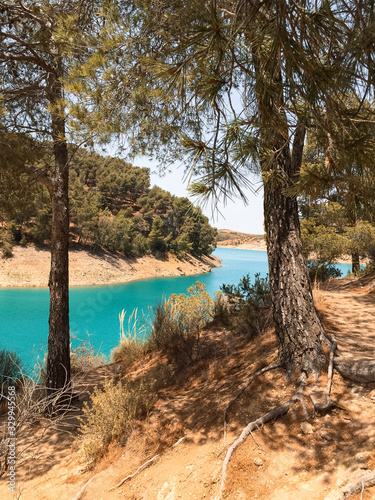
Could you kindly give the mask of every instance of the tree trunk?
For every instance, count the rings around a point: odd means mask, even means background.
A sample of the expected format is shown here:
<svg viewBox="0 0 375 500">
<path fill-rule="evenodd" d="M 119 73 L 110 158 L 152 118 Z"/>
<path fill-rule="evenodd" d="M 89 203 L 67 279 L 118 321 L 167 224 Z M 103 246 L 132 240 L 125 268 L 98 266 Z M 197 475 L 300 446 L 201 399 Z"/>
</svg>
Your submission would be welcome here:
<svg viewBox="0 0 375 500">
<path fill-rule="evenodd" d="M 68 256 L 69 231 L 68 193 L 67 156 L 66 145 L 61 145 L 58 149 L 58 154 L 55 159 L 56 165 L 53 191 L 51 192 L 52 212 L 51 255 L 51 266 L 49 279 L 50 299 L 47 374 L 47 387 L 55 389 L 65 387 L 70 381 L 70 349 L 69 326 L 69 285 Z"/>
<path fill-rule="evenodd" d="M 285 191 L 290 185 L 292 180 L 299 171 L 302 156 L 304 136 L 304 130 L 297 130 L 293 147 L 293 157 L 291 156 L 288 143 L 284 140 L 278 141 L 279 146 L 274 148 L 275 154 L 272 164 L 264 173 L 264 210 L 268 252 L 270 288 L 273 306 L 273 314 L 279 347 L 280 360 L 286 367 L 288 378 L 294 373 L 297 367 L 307 374 L 318 376 L 320 372 L 325 359 L 322 347 L 322 342 L 324 330 L 316 311 L 313 300 L 311 284 L 305 260 L 303 255 L 297 202 L 295 198 L 287 195 Z"/>
<path fill-rule="evenodd" d="M 352 255 L 352 273 L 356 276 L 357 276 L 360 270 L 360 257 L 358 253 L 357 252 L 353 252 Z"/>
<path fill-rule="evenodd" d="M 68 251 L 69 241 L 69 175 L 68 152 L 65 134 L 65 121 L 63 113 L 59 106 L 62 95 L 61 83 L 55 75 L 51 75 L 50 94 L 53 144 L 55 165 L 51 191 L 52 215 L 51 250 L 51 266 L 49 279 L 50 299 L 47 369 L 47 387 L 51 389 L 60 389 L 64 387 L 70 388 L 70 344 L 69 311 L 69 255 Z"/>
</svg>

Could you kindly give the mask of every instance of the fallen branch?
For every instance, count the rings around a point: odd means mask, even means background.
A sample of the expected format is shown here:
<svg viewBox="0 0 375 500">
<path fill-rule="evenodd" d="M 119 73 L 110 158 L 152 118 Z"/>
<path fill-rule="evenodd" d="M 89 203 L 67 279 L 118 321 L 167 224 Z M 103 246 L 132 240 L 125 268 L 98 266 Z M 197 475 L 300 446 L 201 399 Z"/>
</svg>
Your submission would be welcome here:
<svg viewBox="0 0 375 500">
<path fill-rule="evenodd" d="M 275 364 L 269 365 L 257 371 L 252 375 L 249 378 L 237 393 L 231 400 L 226 407 L 224 411 L 224 418 L 223 416 L 224 424 L 224 441 L 226 436 L 227 420 L 227 415 L 229 410 L 233 404 L 243 393 L 246 389 L 252 382 L 256 378 L 266 372 L 282 367 L 282 363 L 279 362 Z"/>
<path fill-rule="evenodd" d="M 299 401 L 303 401 L 303 392 L 306 381 L 305 376 L 301 380 L 300 386 L 292 398 L 280 406 L 275 408 L 256 420 L 249 423 L 243 430 L 241 434 L 231 445 L 227 452 L 222 466 L 222 470 L 220 491 L 218 496 L 218 500 L 222 499 L 222 494 L 224 490 L 226 479 L 228 465 L 235 450 L 247 439 L 251 432 L 259 427 L 284 415 L 288 412 L 292 405 Z"/>
<path fill-rule="evenodd" d="M 343 489 L 343 498 L 345 499 L 354 494 L 362 491 L 366 488 L 375 484 L 375 471 L 373 471 L 361 477 L 357 480 L 355 482 L 351 483 L 348 485 Z"/>
</svg>

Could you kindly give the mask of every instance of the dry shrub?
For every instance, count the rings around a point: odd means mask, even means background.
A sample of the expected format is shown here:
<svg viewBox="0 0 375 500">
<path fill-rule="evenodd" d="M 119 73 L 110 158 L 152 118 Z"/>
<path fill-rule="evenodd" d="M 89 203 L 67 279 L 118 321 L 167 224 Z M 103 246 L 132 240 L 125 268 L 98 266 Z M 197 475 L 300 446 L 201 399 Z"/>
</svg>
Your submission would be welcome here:
<svg viewBox="0 0 375 500">
<path fill-rule="evenodd" d="M 327 301 L 325 297 L 323 292 L 320 290 L 320 286 L 318 282 L 313 283 L 313 294 L 314 304 L 316 308 L 316 309 L 321 311 L 326 309 L 327 307 Z"/>
<path fill-rule="evenodd" d="M 48 389 L 39 384 L 31 377 L 21 372 L 19 377 L 8 381 L 8 394 L 3 397 L 9 410 L 14 407 L 15 414 L 14 427 L 14 436 L 22 435 L 23 439 L 17 442 L 17 463 L 18 467 L 27 460 L 31 445 L 41 439 L 36 429 L 44 431 L 54 429 L 64 430 L 69 433 L 77 410 L 72 404 L 69 387 L 54 390 Z M 5 474 L 9 466 L 9 445 L 12 436 L 7 434 L 6 430 L 0 438 L 0 477 Z"/>
<path fill-rule="evenodd" d="M 6 389 L 7 385 L 13 385 L 13 382 L 21 376 L 22 370 L 21 371 L 22 363 L 21 358 L 14 352 L 2 349 L 0 352 L 0 401 L 2 400 L 1 396 L 6 393 Z"/>
<path fill-rule="evenodd" d="M 83 340 L 77 347 L 73 348 L 71 343 L 70 345 L 71 363 L 71 375 L 77 375 L 106 364 L 106 357 L 87 340 Z M 34 370 L 37 375 L 37 377 L 42 384 L 46 384 L 47 378 L 47 353 L 45 353 L 42 361 L 36 364 Z M 73 334 L 70 338 L 77 339 Z"/>
<path fill-rule="evenodd" d="M 124 309 L 119 315 L 120 327 L 120 342 L 118 346 L 111 351 L 111 360 L 114 362 L 124 361 L 128 364 L 131 364 L 138 359 L 143 357 L 146 353 L 147 335 L 146 333 L 147 329 L 146 323 L 143 317 L 141 321 L 138 317 L 137 310 L 136 308 L 130 316 L 129 315 L 127 330 L 124 329 L 124 323 L 126 312 Z"/>
<path fill-rule="evenodd" d="M 71 349 L 71 373 L 76 374 L 88 371 L 94 368 L 104 365 L 106 361 L 105 356 L 98 350 L 94 348 L 89 341 L 82 341 L 80 345 L 73 349 Z"/>
<path fill-rule="evenodd" d="M 123 382 L 116 383 L 112 380 L 108 381 L 102 389 L 95 388 L 89 403 L 85 402 L 80 427 L 81 435 L 79 440 L 81 460 L 91 466 L 103 457 L 109 446 L 114 440 L 125 441 L 131 430 L 132 420 L 147 415 L 155 403 L 157 398 L 153 383 L 144 378 L 132 382 Z"/>
<path fill-rule="evenodd" d="M 203 341 L 201 337 L 202 328 L 213 319 L 214 309 L 214 301 L 206 291 L 205 285 L 197 281 L 195 285 L 191 287 L 187 290 L 187 294 L 174 294 L 167 300 L 156 307 L 152 330 L 148 345 L 151 350 L 160 350 L 169 353 L 177 366 L 181 368 L 194 362 L 201 357 Z"/>
</svg>

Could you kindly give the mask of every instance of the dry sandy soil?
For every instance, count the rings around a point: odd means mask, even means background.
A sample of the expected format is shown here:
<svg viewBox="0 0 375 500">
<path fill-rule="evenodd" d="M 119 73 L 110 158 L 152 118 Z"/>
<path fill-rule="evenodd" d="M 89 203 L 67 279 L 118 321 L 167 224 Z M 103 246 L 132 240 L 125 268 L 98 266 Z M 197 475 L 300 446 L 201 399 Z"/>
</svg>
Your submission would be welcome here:
<svg viewBox="0 0 375 500">
<path fill-rule="evenodd" d="M 217 326 L 213 326 L 204 333 L 211 354 L 194 366 L 181 372 L 168 388 L 159 391 L 157 404 L 147 418 L 135 424 L 132 432 L 126 441 L 113 446 L 95 470 L 85 471 L 77 457 L 74 441 L 76 430 L 71 426 L 72 434 L 35 428 L 30 435 L 40 439 L 28 449 L 17 472 L 20 500 L 109 500 L 122 498 L 132 500 L 214 499 L 219 492 L 221 468 L 226 449 L 248 423 L 288 399 L 296 391 L 294 382 L 287 384 L 282 371 L 271 371 L 257 378 L 233 406 L 228 417 L 229 428 L 225 441 L 223 435 L 223 410 L 238 389 L 254 371 L 276 360 L 276 345 L 272 331 L 267 332 L 252 343 Z M 223 499 L 238 500 L 340 500 L 345 484 L 375 469 L 375 384 L 362 386 L 346 382 L 334 371 L 332 397 L 341 407 L 324 416 L 313 413 L 311 402 L 306 399 L 307 415 L 302 411 L 301 405 L 295 404 L 286 416 L 255 431 L 235 453 L 229 465 L 227 483 Z M 366 281 L 355 285 L 347 280 L 339 280 L 316 292 L 315 299 L 328 333 L 334 333 L 343 356 L 375 357 L 375 293 Z M 108 366 L 89 372 L 75 385 L 79 390 L 89 389 L 109 376 L 119 377 L 129 369 L 118 364 Z M 117 488 L 111 489 L 123 478 L 135 472 L 143 463 L 158 455 L 151 465 Z M 131 369 L 143 372 L 151 369 L 157 361 L 155 357 L 135 364 Z M 375 498 L 375 485 L 349 498 L 368 500 Z M 12 499 L 4 484 L 0 488 L 0 499 Z M 327 380 L 324 376 L 317 384 L 324 388 Z M 20 447 L 26 443 L 25 438 L 20 438 Z M 92 478 L 82 493 L 82 487 Z"/>
<path fill-rule="evenodd" d="M 191 275 L 209 272 L 211 268 L 220 266 L 220 260 L 212 256 L 208 257 L 204 256 L 200 259 L 190 256 L 180 260 L 171 254 L 157 258 L 149 256 L 138 258 L 127 258 L 101 251 L 91 252 L 79 246 L 75 246 L 70 251 L 70 285 L 85 285 L 85 286 L 123 283 L 140 279 L 167 276 L 176 276 Z M 13 251 L 14 257 L 7 259 L 0 259 L 0 287 L 44 287 L 48 285 L 48 278 L 50 266 L 50 252 L 47 248 L 25 247 L 16 246 Z"/>
</svg>

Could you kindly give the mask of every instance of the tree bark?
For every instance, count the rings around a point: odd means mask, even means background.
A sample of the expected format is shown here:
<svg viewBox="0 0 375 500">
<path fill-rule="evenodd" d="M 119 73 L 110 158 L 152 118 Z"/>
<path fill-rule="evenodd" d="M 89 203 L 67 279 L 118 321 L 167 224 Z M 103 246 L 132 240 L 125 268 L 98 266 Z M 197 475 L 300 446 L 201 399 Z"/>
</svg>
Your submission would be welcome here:
<svg viewBox="0 0 375 500">
<path fill-rule="evenodd" d="M 264 211 L 268 253 L 270 287 L 273 307 L 273 314 L 279 347 L 280 360 L 286 368 L 287 376 L 291 377 L 297 367 L 308 375 L 318 376 L 325 361 L 322 345 L 323 334 L 324 330 L 316 311 L 313 300 L 311 284 L 302 248 L 297 200 L 287 194 L 286 190 L 291 184 L 294 177 L 298 174 L 302 158 L 304 135 L 304 130 L 297 130 L 293 147 L 293 158 L 290 152 L 288 142 L 279 138 L 276 145 L 274 159 L 264 175 Z"/>
<path fill-rule="evenodd" d="M 49 279 L 50 299 L 48 347 L 47 366 L 47 387 L 51 389 L 70 388 L 70 339 L 69 316 L 69 255 L 68 251 L 69 243 L 69 175 L 68 152 L 65 133 L 65 118 L 61 111 L 59 102 L 62 97 L 62 86 L 57 76 L 50 75 L 50 95 L 54 160 L 54 174 L 52 180 L 52 187 L 50 191 L 52 207 L 51 258 L 51 266 Z"/>
<path fill-rule="evenodd" d="M 263 45 L 252 43 L 252 52 L 255 76 L 255 89 L 258 108 L 260 137 L 260 163 L 262 172 L 264 191 L 264 221 L 266 230 L 270 288 L 276 334 L 278 342 L 280 362 L 284 365 L 288 379 L 298 370 L 302 373 L 319 377 L 325 358 L 322 345 L 324 330 L 314 305 L 311 283 L 302 248 L 297 199 L 287 192 L 297 178 L 301 168 L 306 129 L 304 116 L 298 116 L 294 130 L 293 149 L 290 153 L 290 145 L 291 130 L 285 110 L 281 46 L 277 51 L 272 64 L 265 57 Z"/>
<path fill-rule="evenodd" d="M 353 252 L 352 255 L 352 273 L 356 276 L 357 276 L 360 270 L 360 257 L 358 253 L 357 252 Z"/>
</svg>

